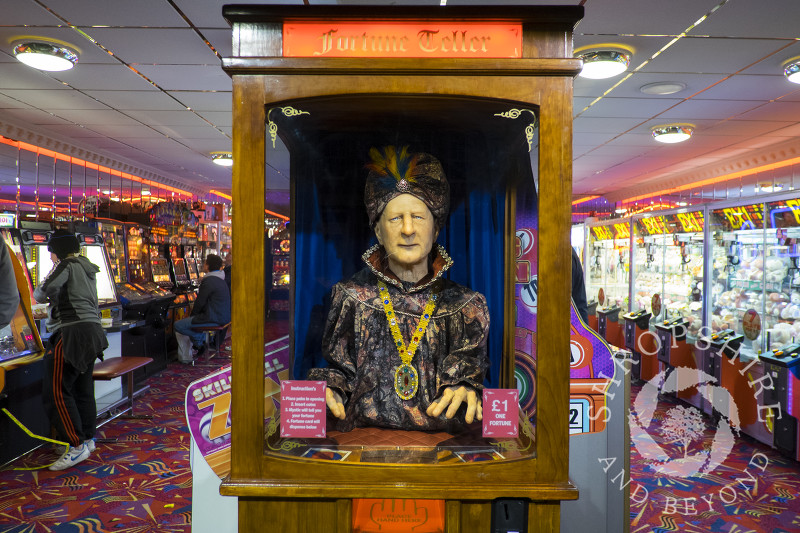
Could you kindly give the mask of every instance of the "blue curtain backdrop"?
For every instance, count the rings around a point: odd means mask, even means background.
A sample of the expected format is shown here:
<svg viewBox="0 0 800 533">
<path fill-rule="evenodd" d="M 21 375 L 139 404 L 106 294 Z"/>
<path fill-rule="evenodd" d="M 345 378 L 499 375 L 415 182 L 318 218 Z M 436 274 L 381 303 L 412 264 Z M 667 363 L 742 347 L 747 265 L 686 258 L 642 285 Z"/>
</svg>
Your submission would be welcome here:
<svg viewBox="0 0 800 533">
<path fill-rule="evenodd" d="M 295 237 L 294 324 L 295 345 L 293 371 L 294 379 L 304 379 L 309 369 L 327 365 L 321 354 L 321 337 L 327 314 L 330 290 L 336 282 L 350 277 L 364 266 L 360 258 L 361 254 L 375 242 L 363 205 L 363 188 L 365 173 L 362 162 L 349 170 L 360 178 L 341 178 L 341 174 L 315 169 L 311 158 L 304 158 L 300 166 L 304 179 L 296 179 L 294 193 L 295 200 L 294 233 Z M 488 345 L 490 364 L 486 386 L 499 387 L 503 325 L 503 280 L 505 187 L 486 187 L 486 172 L 472 172 L 460 178 L 447 174 L 451 184 L 451 209 L 447 225 L 440 233 L 438 240 L 453 258 L 454 264 L 446 277 L 486 295 L 491 317 L 491 323 Z M 489 170 L 484 161 L 478 168 Z M 476 157 L 461 153 L 468 159 Z"/>
</svg>

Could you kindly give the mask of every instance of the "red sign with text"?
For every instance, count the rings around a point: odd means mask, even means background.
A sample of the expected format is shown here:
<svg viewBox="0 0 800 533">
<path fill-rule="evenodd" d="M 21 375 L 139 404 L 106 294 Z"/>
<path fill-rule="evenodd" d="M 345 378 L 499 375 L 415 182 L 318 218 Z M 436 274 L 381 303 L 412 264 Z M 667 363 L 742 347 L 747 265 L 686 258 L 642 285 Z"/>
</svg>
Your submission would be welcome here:
<svg viewBox="0 0 800 533">
<path fill-rule="evenodd" d="M 483 394 L 483 425 L 482 434 L 484 438 L 490 437 L 497 438 L 514 438 L 518 436 L 519 406 L 519 393 L 517 389 L 484 389 Z"/>
<path fill-rule="evenodd" d="M 321 23 L 286 22 L 283 27 L 283 57 L 375 57 L 451 58 L 455 57 L 492 58 L 520 58 L 522 49 L 522 26 L 518 23 L 501 23 L 495 24 L 460 22 L 394 22 L 372 23 L 367 22 Z"/>
<path fill-rule="evenodd" d="M 325 391 L 326 385 L 324 381 L 308 381 L 286 380 L 281 382 L 281 405 L 280 410 L 281 414 L 280 431 L 282 438 L 324 438 L 326 434 L 326 412 Z"/>
</svg>

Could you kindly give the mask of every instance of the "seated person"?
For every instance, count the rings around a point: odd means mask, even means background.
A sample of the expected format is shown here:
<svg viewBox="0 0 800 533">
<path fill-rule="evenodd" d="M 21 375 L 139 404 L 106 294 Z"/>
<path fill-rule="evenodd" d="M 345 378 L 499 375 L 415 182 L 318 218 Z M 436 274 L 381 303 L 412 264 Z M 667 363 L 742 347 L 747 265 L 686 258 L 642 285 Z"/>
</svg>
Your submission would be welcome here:
<svg viewBox="0 0 800 533">
<path fill-rule="evenodd" d="M 174 329 L 178 343 L 178 361 L 185 364 L 191 364 L 194 358 L 186 347 L 188 337 L 195 351 L 194 356 L 199 357 L 205 352 L 205 337 L 203 332 L 195 332 L 192 328 L 203 326 L 214 326 L 227 324 L 231 319 L 231 301 L 230 294 L 223 270 L 223 261 L 218 255 L 209 254 L 204 262 L 203 271 L 207 273 L 202 280 L 192 309 L 191 316 L 174 322 Z"/>
<path fill-rule="evenodd" d="M 365 202 L 370 222 L 379 243 L 366 251 L 362 257 L 367 266 L 351 278 L 333 286 L 331 307 L 324 330 L 322 351 L 329 367 L 310 369 L 308 379 L 327 381 L 326 401 L 332 415 L 340 420 L 335 428 L 345 432 L 364 425 L 409 430 L 454 430 L 466 423 L 482 419 L 480 395 L 485 370 L 488 366 L 487 347 L 489 313 L 484 295 L 442 278 L 453 262 L 442 246 L 434 244 L 449 210 L 449 187 L 439 160 L 428 154 L 409 154 L 405 147 L 398 154 L 394 147 L 385 147 L 383 153 L 374 148 L 370 152 L 372 159 L 365 189 Z M 462 403 L 466 408 L 457 416 Z"/>
</svg>

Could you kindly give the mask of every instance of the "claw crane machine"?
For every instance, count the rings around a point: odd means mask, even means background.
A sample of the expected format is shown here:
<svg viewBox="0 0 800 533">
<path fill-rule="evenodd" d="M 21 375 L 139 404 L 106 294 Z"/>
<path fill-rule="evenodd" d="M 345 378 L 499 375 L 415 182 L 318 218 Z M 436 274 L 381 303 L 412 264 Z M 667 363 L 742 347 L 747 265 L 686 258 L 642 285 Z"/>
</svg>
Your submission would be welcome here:
<svg viewBox="0 0 800 533">
<path fill-rule="evenodd" d="M 234 262 L 243 273 L 233 278 L 233 300 L 252 304 L 233 308 L 232 462 L 230 476 L 221 484 L 221 494 L 238 497 L 238 530 L 259 531 L 266 523 L 283 532 L 361 531 L 372 510 L 388 499 L 404 499 L 403 508 L 425 509 L 426 525 L 414 531 L 488 531 L 502 519 L 514 519 L 517 531 L 559 531 L 560 501 L 578 498 L 568 476 L 569 321 L 570 257 L 572 79 L 581 66 L 572 56 L 571 32 L 584 11 L 581 6 L 496 6 L 491 9 L 462 6 L 233 6 L 222 9 L 233 30 L 233 57 L 223 59 L 223 68 L 233 77 L 234 109 Z M 328 430 L 327 437 L 282 437 L 290 410 L 265 421 L 265 406 L 251 398 L 264 396 L 264 317 L 251 309 L 264 309 L 264 204 L 270 165 L 288 155 L 291 186 L 290 328 L 293 380 L 303 380 L 307 334 L 316 333 L 316 310 L 333 284 L 357 268 L 371 233 L 363 206 L 364 167 L 370 147 L 407 143 L 436 155 L 452 181 L 449 223 L 438 234 L 453 256 L 452 274 L 491 296 L 492 327 L 487 341 L 490 362 L 495 365 L 489 388 L 514 388 L 515 210 L 516 185 L 539 179 L 538 218 L 538 297 L 549 303 L 537 311 L 537 344 L 549 346 L 537 354 L 536 389 L 548 391 L 536 399 L 534 422 L 520 414 L 517 437 L 483 438 L 478 427 L 462 427 L 458 435 L 360 427 L 346 433 Z M 382 508 L 379 519 L 388 518 L 391 506 Z M 502 251 L 496 255 L 484 253 L 490 246 Z"/>
<path fill-rule="evenodd" d="M 584 253 L 584 267 L 589 310 L 596 308 L 596 325 L 593 324 L 593 317 L 589 315 L 589 323 L 609 344 L 619 347 L 625 346 L 624 326 L 620 321 L 620 313 L 628 311 L 630 303 L 631 279 L 630 259 L 632 232 L 631 218 L 623 218 L 599 222 L 586 222 L 587 243 Z"/>
</svg>

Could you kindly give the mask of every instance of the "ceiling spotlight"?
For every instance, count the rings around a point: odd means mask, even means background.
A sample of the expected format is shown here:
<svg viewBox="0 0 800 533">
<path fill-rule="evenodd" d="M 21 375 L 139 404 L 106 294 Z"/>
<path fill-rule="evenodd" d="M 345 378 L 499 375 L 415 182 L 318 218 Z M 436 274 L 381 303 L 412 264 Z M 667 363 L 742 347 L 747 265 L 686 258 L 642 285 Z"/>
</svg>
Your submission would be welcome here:
<svg viewBox="0 0 800 533">
<path fill-rule="evenodd" d="M 582 53 L 577 57 L 583 60 L 584 64 L 579 76 L 591 79 L 603 79 L 613 77 L 618 75 L 625 71 L 628 67 L 630 62 L 630 55 L 622 52 L 610 50 L 600 50 Z"/>
<path fill-rule="evenodd" d="M 794 61 L 784 66 L 784 74 L 789 81 L 795 83 L 800 84 L 800 61 Z"/>
<path fill-rule="evenodd" d="M 677 125 L 669 125 L 659 126 L 652 128 L 652 134 L 656 141 L 669 144 L 682 142 L 688 140 L 692 135 L 694 129 L 693 126 L 684 124 L 679 124 Z"/>
<path fill-rule="evenodd" d="M 78 60 L 78 53 L 64 45 L 51 43 L 40 41 L 24 42 L 16 45 L 13 50 L 15 57 L 23 63 L 33 68 L 46 71 L 63 71 L 72 69 Z"/>
<path fill-rule="evenodd" d="M 212 152 L 211 155 L 212 160 L 215 164 L 226 167 L 231 167 L 233 164 L 233 156 L 231 152 Z"/>
</svg>

